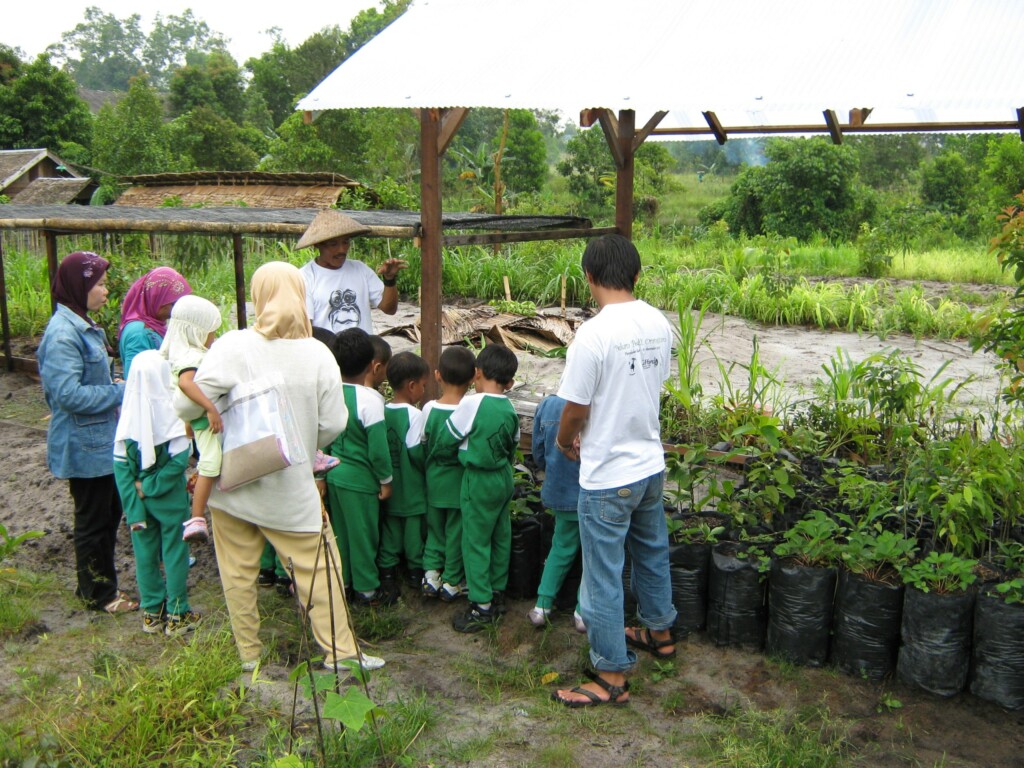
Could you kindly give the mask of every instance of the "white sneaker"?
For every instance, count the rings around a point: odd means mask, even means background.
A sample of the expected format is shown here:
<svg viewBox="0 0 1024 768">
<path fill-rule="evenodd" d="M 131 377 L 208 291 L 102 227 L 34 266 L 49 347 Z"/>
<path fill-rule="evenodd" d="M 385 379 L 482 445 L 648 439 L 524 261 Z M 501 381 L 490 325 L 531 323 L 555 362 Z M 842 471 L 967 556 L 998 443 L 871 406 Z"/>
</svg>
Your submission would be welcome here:
<svg viewBox="0 0 1024 768">
<path fill-rule="evenodd" d="M 360 652 L 359 657 L 362 668 L 368 671 L 376 670 L 382 668 L 386 663 L 383 658 L 373 656 Z M 352 668 L 348 662 L 355 662 L 356 658 L 348 658 L 335 661 L 325 660 L 323 665 L 326 670 L 339 673 L 343 672 L 348 673 Z"/>
<path fill-rule="evenodd" d="M 574 616 L 573 614 L 575 628 L 578 633 L 585 634 L 587 633 L 587 628 L 583 618 L 578 611 L 574 611 Z"/>
<path fill-rule="evenodd" d="M 438 592 L 438 596 L 442 602 L 450 603 L 462 597 L 466 594 L 465 588 L 461 585 L 455 585 L 445 582 Z"/>
<path fill-rule="evenodd" d="M 442 585 L 440 572 L 436 570 L 427 570 L 424 575 L 421 584 L 421 588 L 422 594 L 426 597 L 432 598 L 437 597 Z"/>
<path fill-rule="evenodd" d="M 545 626 L 549 621 L 551 610 L 534 606 L 527 615 L 527 616 L 532 625 L 539 628 Z"/>
</svg>

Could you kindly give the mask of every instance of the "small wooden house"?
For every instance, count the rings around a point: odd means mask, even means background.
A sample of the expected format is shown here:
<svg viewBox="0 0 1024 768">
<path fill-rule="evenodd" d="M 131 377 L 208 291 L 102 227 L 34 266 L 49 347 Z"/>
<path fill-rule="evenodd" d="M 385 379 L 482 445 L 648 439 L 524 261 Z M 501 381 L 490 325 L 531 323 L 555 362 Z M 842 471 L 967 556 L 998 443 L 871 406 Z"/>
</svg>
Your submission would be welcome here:
<svg viewBox="0 0 1024 768">
<path fill-rule="evenodd" d="M 12 203 L 28 205 L 46 205 L 75 203 L 88 204 L 96 184 L 88 177 L 80 176 L 69 168 L 58 156 L 44 148 L 40 149 L 0 150 L 0 195 L 6 195 Z"/>
</svg>

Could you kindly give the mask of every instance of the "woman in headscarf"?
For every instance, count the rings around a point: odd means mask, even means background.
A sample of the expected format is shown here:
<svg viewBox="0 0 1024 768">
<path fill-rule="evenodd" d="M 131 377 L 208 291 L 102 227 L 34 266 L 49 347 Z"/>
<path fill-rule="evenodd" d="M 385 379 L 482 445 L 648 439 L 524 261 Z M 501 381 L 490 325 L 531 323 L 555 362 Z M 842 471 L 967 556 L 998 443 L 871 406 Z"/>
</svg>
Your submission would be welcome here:
<svg viewBox="0 0 1024 768">
<path fill-rule="evenodd" d="M 315 639 L 325 652 L 327 668 L 344 668 L 337 663 L 358 658 L 365 669 L 382 667 L 384 660 L 361 653 L 350 630 L 339 572 L 340 560 L 333 536 L 325 536 L 321 498 L 314 479 L 312 458 L 318 448 L 328 445 L 344 428 L 347 418 L 338 367 L 328 347 L 311 337 L 311 326 L 306 311 L 304 282 L 298 268 L 282 262 L 270 262 L 256 270 L 250 286 L 257 320 L 251 330 L 228 332 L 209 349 L 193 379 L 215 404 L 237 385 L 266 376 L 282 375 L 284 392 L 309 461 L 294 464 L 230 491 L 213 490 L 209 503 L 218 565 L 236 644 L 245 669 L 254 668 L 264 650 L 258 636 L 257 579 L 265 540 L 271 543 L 284 563 L 293 566 L 297 593 L 302 605 L 311 605 L 309 617 Z M 183 419 L 198 417 L 200 408 L 178 393 L 174 401 Z"/>
<path fill-rule="evenodd" d="M 47 439 L 48 466 L 56 477 L 68 479 L 75 509 L 74 538 L 78 586 L 76 593 L 90 608 L 115 613 L 137 610 L 139 604 L 119 591 L 114 560 L 115 541 L 122 509 L 113 474 L 113 442 L 125 384 L 112 381 L 110 356 L 104 331 L 88 316 L 107 301 L 106 279 L 110 262 L 92 252 L 73 252 L 61 261 L 51 289 L 57 308 L 46 329 L 37 354 L 44 394 L 51 413 Z"/>
<path fill-rule="evenodd" d="M 119 350 L 125 379 L 127 379 L 132 359 L 140 352 L 151 349 L 159 349 L 167 328 L 166 324 L 174 304 L 181 297 L 193 293 L 186 279 L 172 268 L 162 266 L 152 270 L 137 280 L 128 290 L 122 302 L 122 317 L 118 337 Z"/>
</svg>

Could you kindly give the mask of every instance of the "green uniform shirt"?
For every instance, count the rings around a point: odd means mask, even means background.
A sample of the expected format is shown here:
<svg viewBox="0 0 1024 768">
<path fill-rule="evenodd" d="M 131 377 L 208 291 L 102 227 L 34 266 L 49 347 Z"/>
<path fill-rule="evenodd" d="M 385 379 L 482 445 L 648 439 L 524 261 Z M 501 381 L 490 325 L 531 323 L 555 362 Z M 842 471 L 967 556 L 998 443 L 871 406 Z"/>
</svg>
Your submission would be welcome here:
<svg viewBox="0 0 1024 768">
<path fill-rule="evenodd" d="M 508 398 L 503 395 L 479 393 L 465 396 L 446 423 L 448 436 L 443 439 L 444 444 L 458 443 L 458 459 L 465 468 L 477 470 L 498 470 L 513 466 L 520 436 L 519 417 Z"/>
<path fill-rule="evenodd" d="M 438 509 L 459 509 L 460 499 L 463 470 L 454 451 L 436 453 L 440 436 L 448 432 L 444 424 L 458 406 L 429 401 L 423 409 L 423 443 L 425 458 L 425 474 L 428 505 Z"/>
<path fill-rule="evenodd" d="M 422 434 L 423 417 L 420 410 L 409 404 L 389 403 L 385 409 L 385 420 L 392 467 L 394 472 L 392 495 L 386 502 L 388 515 L 401 517 L 426 514 L 426 496 Z"/>
<path fill-rule="evenodd" d="M 343 387 L 343 395 L 349 416 L 346 428 L 330 446 L 330 451 L 341 463 L 327 474 L 328 484 L 354 491 L 377 494 L 381 484 L 392 482 L 392 466 L 388 446 L 383 397 L 372 388 L 345 383 Z"/>
<path fill-rule="evenodd" d="M 113 464 L 115 481 L 121 497 L 125 518 L 127 525 L 147 521 L 147 507 L 158 514 L 166 513 L 172 517 L 181 514 L 184 521 L 184 513 L 190 509 L 184 473 L 190 457 L 190 451 L 184 450 L 171 457 L 166 443 L 155 446 L 156 456 L 154 464 L 143 471 L 139 467 L 139 453 L 137 441 L 125 439 L 125 457 L 115 456 Z M 136 480 L 141 480 L 145 503 L 138 495 L 134 484 Z"/>
</svg>

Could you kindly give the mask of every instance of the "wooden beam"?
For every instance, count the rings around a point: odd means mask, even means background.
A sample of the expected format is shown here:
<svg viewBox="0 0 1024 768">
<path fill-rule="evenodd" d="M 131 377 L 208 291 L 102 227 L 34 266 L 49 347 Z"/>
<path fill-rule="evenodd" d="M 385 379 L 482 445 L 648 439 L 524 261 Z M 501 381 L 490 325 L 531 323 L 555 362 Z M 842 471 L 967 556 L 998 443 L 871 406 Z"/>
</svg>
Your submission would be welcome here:
<svg viewBox="0 0 1024 768">
<path fill-rule="evenodd" d="M 844 134 L 853 133 L 938 133 L 947 132 L 958 133 L 974 131 L 1017 132 L 1021 126 L 1017 119 L 1004 121 L 996 121 L 928 123 L 877 123 L 862 125 L 845 124 L 840 126 Z M 768 135 L 783 134 L 818 134 L 826 132 L 826 128 L 818 124 L 754 125 L 722 127 L 723 132 L 728 135 L 739 134 L 743 135 L 756 134 Z M 713 128 L 695 127 L 655 128 L 650 134 L 662 136 L 691 136 L 715 134 Z"/>
<path fill-rule="evenodd" d="M 841 145 L 843 141 L 842 130 L 837 118 L 835 111 L 827 108 L 823 113 L 828 130 L 834 145 Z"/>
<path fill-rule="evenodd" d="M 648 121 L 641 130 L 637 132 L 633 138 L 633 144 L 632 148 L 635 153 L 661 121 L 669 113 L 666 111 L 658 111 Z"/>
<path fill-rule="evenodd" d="M 442 227 L 441 144 L 442 110 L 422 109 L 420 113 L 421 195 L 420 205 L 421 225 L 420 241 L 421 253 L 421 296 L 420 323 L 421 355 L 433 371 L 438 367 L 441 348 L 442 286 L 442 252 L 441 239 Z M 428 388 L 428 397 L 436 394 L 436 383 Z"/>
<path fill-rule="evenodd" d="M 1017 113 L 1019 129 L 1020 136 L 1022 141 L 1024 141 L 1024 107 L 1016 109 Z"/>
<path fill-rule="evenodd" d="M 313 112 L 307 110 L 302 113 L 303 124 L 308 125 L 312 124 L 314 120 Z"/>
<path fill-rule="evenodd" d="M 727 135 L 715 113 L 711 111 L 704 111 L 702 114 L 708 124 L 710 131 L 715 137 L 716 141 L 721 145 L 725 144 L 727 140 Z"/>
<path fill-rule="evenodd" d="M 246 292 L 244 268 L 244 255 L 241 235 L 237 234 L 232 236 L 233 246 L 234 271 L 235 283 L 236 313 L 237 326 L 239 330 L 244 330 L 247 326 L 246 301 Z"/>
<path fill-rule="evenodd" d="M 624 156 L 620 140 L 619 127 L 618 122 L 611 110 L 606 109 L 598 110 L 598 119 L 610 150 L 616 169 L 621 169 L 624 162 Z"/>
<path fill-rule="evenodd" d="M 855 108 L 850 110 L 849 111 L 849 124 L 852 126 L 860 126 L 864 124 L 874 108 Z"/>
<path fill-rule="evenodd" d="M 443 236 L 442 241 L 443 246 L 488 245 L 516 242 L 528 242 L 546 240 L 578 238 L 589 238 L 618 232 L 617 227 L 602 227 L 598 228 L 586 228 L 528 231 L 501 233 L 486 233 Z"/>
<path fill-rule="evenodd" d="M 585 109 L 580 112 L 579 124 L 583 128 L 588 128 L 595 124 L 598 121 L 599 117 L 598 113 L 602 111 L 598 109 Z"/>
<path fill-rule="evenodd" d="M 438 139 L 437 156 L 443 156 L 455 134 L 464 121 L 469 112 L 468 108 L 454 108 L 444 111 L 441 121 Z"/>
</svg>

